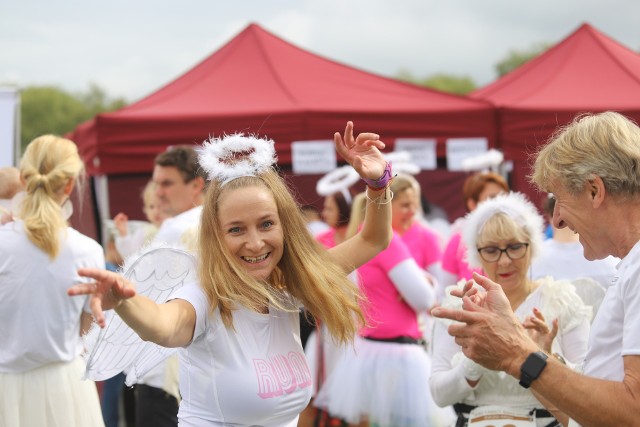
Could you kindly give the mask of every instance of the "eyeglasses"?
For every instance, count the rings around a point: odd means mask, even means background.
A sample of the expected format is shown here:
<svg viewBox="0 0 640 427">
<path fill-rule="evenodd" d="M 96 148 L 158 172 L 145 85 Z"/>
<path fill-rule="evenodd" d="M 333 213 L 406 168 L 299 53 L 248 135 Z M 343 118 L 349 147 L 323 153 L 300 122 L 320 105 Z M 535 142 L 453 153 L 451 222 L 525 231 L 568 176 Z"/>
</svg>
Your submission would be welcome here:
<svg viewBox="0 0 640 427">
<path fill-rule="evenodd" d="M 527 251 L 529 243 L 515 243 L 509 245 L 504 249 L 498 248 L 500 247 L 490 246 L 476 249 L 483 260 L 490 263 L 498 261 L 504 252 L 510 260 L 518 260 L 524 257 Z"/>
</svg>

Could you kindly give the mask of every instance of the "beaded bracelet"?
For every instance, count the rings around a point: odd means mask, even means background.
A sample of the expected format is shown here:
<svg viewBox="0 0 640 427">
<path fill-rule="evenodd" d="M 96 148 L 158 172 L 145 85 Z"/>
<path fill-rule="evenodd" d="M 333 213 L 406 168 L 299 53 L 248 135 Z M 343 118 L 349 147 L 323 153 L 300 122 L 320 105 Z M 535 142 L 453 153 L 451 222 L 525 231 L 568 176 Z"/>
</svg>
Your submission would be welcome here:
<svg viewBox="0 0 640 427">
<path fill-rule="evenodd" d="M 384 188 L 389 184 L 393 177 L 392 173 L 391 160 L 386 163 L 385 169 L 381 177 L 375 180 L 370 179 L 366 178 L 362 178 L 366 185 L 373 190 L 378 191 Z"/>
<path fill-rule="evenodd" d="M 378 205 L 384 205 L 388 204 L 392 202 L 394 196 L 393 192 L 390 191 L 390 193 L 389 197 L 385 197 L 384 195 L 380 196 L 376 197 L 378 198 L 372 199 L 367 193 L 366 197 L 369 202 Z"/>
</svg>

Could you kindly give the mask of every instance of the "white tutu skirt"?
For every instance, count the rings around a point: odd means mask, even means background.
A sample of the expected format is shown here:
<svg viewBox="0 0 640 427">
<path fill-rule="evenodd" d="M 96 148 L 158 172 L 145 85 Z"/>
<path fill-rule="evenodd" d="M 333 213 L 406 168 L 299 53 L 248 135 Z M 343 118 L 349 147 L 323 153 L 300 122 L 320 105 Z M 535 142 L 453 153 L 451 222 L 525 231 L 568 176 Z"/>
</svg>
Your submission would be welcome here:
<svg viewBox="0 0 640 427">
<path fill-rule="evenodd" d="M 326 328 L 323 326 L 321 332 L 313 331 L 309 336 L 304 350 L 307 361 L 313 380 L 313 396 L 317 393 L 319 384 L 321 384 L 330 376 L 336 365 L 346 352 L 353 351 L 350 345 L 346 344 L 336 344 Z"/>
<path fill-rule="evenodd" d="M 429 356 L 423 347 L 418 345 L 371 341 L 356 337 L 355 351 L 348 351 L 339 361 L 314 400 L 314 405 L 327 411 L 333 416 L 339 417 L 354 425 L 368 418 L 369 423 L 378 427 L 441 427 L 450 426 L 455 420 L 455 414 L 452 408 L 440 408 L 434 403 L 430 393 L 429 380 L 431 365 Z"/>
<path fill-rule="evenodd" d="M 104 427 L 97 390 L 94 381 L 82 380 L 86 364 L 79 358 L 72 362 L 68 362 L 49 364 L 37 369 L 21 373 L 0 373 L 0 426 L 15 427 Z"/>
</svg>

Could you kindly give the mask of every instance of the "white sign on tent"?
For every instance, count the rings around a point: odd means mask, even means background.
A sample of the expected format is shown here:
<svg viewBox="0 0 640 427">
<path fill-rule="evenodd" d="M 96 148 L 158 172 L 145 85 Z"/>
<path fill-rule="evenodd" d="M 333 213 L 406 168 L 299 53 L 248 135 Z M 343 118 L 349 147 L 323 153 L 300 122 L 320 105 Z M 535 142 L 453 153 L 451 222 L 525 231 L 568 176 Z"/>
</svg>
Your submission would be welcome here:
<svg viewBox="0 0 640 427">
<path fill-rule="evenodd" d="M 291 148 L 292 156 L 292 169 L 294 174 L 317 174 L 330 172 L 337 167 L 337 161 L 334 143 L 332 140 L 318 140 L 316 141 L 300 141 L 292 142 Z"/>
<path fill-rule="evenodd" d="M 419 166 L 423 170 L 433 170 L 437 169 L 437 163 L 436 140 L 432 138 L 396 138 L 394 151 L 405 151 L 411 153 L 411 162 Z"/>
<path fill-rule="evenodd" d="M 463 162 L 466 158 L 472 157 L 485 152 L 488 150 L 488 140 L 483 137 L 478 137 L 476 138 L 449 138 L 446 142 L 447 169 L 450 171 L 464 171 Z"/>
</svg>

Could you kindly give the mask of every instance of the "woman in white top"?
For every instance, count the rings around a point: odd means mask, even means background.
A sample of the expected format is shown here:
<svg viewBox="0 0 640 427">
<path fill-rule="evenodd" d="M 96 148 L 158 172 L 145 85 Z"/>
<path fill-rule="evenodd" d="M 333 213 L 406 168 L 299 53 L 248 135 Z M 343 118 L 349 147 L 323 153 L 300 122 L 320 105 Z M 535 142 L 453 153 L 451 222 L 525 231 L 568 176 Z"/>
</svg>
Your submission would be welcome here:
<svg viewBox="0 0 640 427">
<path fill-rule="evenodd" d="M 338 153 L 354 167 L 370 186 L 367 219 L 361 233 L 328 251 L 321 247 L 308 232 L 298 207 L 282 179 L 270 165 L 274 160 L 273 141 L 235 135 L 206 143 L 199 161 L 212 180 L 207 191 L 199 234 L 199 284 L 188 284 L 178 290 L 171 301 L 159 305 L 135 293 L 132 285 L 115 273 L 96 270 L 82 270 L 81 274 L 94 278 L 96 285 L 77 285 L 69 295 L 91 293 L 97 321 L 104 325 L 103 309 L 113 308 L 143 339 L 168 347 L 179 347 L 181 404 L 178 416 L 180 426 L 296 426 L 299 413 L 310 399 L 312 380 L 300 342 L 298 309 L 301 302 L 315 316 L 320 318 L 338 341 L 352 341 L 363 318 L 358 305 L 358 287 L 346 278 L 346 274 L 370 259 L 387 246 L 391 238 L 390 193 L 387 184 L 391 177 L 391 170 L 379 151 L 384 145 L 375 134 L 366 133 L 353 137 L 353 124 L 348 122 L 343 138 L 338 132 L 334 137 Z"/>
<path fill-rule="evenodd" d="M 569 281 L 555 281 L 550 277 L 532 281 L 528 274 L 531 261 L 541 250 L 543 221 L 533 205 L 521 193 L 508 193 L 480 203 L 477 208 L 466 217 L 463 232 L 464 243 L 469 250 L 468 259 L 471 266 L 481 266 L 486 276 L 502 286 L 516 315 L 546 353 L 555 355 L 570 364 L 582 363 L 586 352 L 590 323 L 591 309 L 583 304 Z M 432 372 L 430 384 L 433 397 L 440 406 L 453 405 L 459 415 L 457 427 L 466 426 L 469 412 L 477 407 L 492 405 L 518 409 L 535 415 L 537 427 L 560 425 L 528 389 L 521 387 L 516 379 L 501 372 L 487 370 L 464 356 L 462 349 L 446 331 L 451 321 L 437 319 L 434 333 Z M 461 299 L 450 295 L 453 286 L 448 288 L 442 306 L 459 307 L 462 303 Z"/>
<path fill-rule="evenodd" d="M 94 382 L 81 380 L 84 370 L 84 364 L 80 356 L 82 350 L 81 334 L 92 323 L 87 298 L 70 299 L 66 296 L 68 288 L 82 280 L 76 271 L 80 268 L 104 268 L 105 264 L 102 248 L 93 240 L 68 227 L 65 212 L 74 185 L 84 172 L 84 166 L 72 141 L 47 134 L 35 139 L 28 145 L 20 166 L 21 178 L 25 185 L 25 192 L 20 209 L 12 221 L 0 227 L 0 340 L 0 414 L 0 425 L 16 427 L 25 426 L 103 426 L 96 388 Z"/>
</svg>

